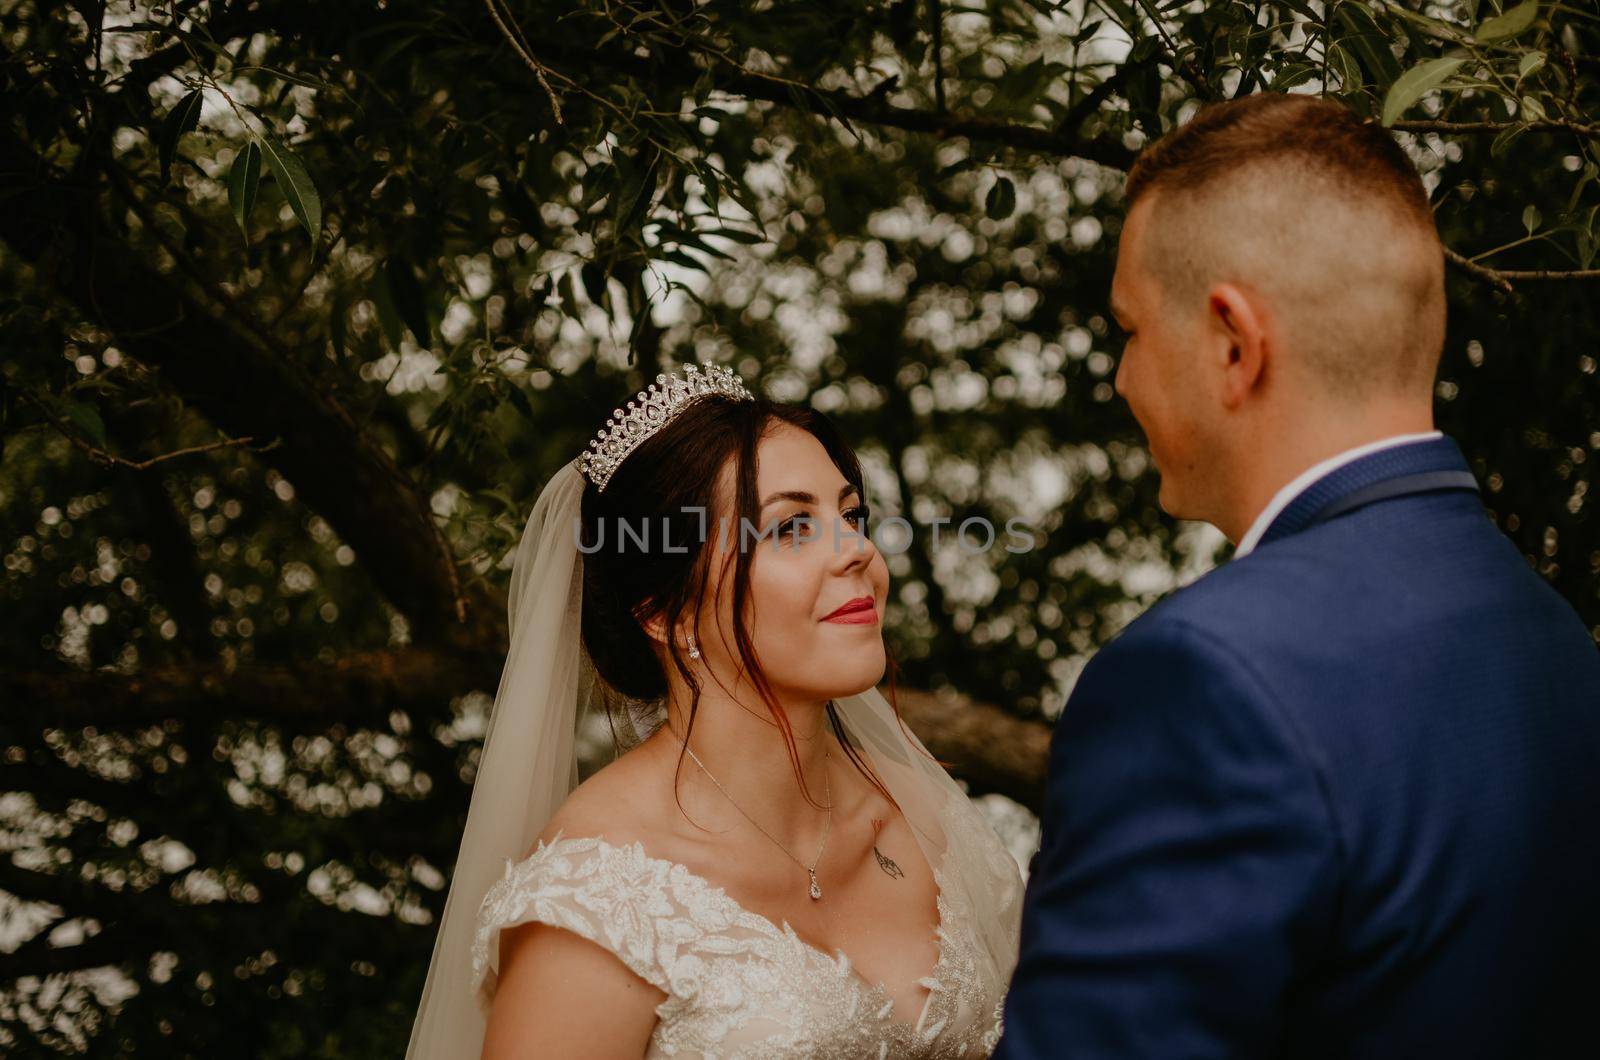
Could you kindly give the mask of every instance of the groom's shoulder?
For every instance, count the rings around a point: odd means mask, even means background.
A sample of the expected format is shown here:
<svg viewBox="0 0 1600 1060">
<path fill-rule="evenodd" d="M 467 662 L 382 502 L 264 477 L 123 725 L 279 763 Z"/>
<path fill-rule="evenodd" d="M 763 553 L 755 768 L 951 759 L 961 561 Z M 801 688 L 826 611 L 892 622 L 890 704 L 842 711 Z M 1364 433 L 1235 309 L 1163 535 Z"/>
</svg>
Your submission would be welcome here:
<svg viewBox="0 0 1600 1060">
<path fill-rule="evenodd" d="M 1136 658 L 1177 651 L 1223 664 L 1249 656 L 1262 635 L 1298 620 L 1289 613 L 1306 608 L 1305 584 L 1293 561 L 1274 556 L 1265 563 L 1220 565 L 1154 603 L 1109 640 L 1097 654 L 1102 665 L 1119 659 L 1138 665 Z"/>
<path fill-rule="evenodd" d="M 1091 719 L 1093 706 L 1137 701 L 1146 713 L 1189 715 L 1212 707 L 1233 719 L 1230 725 L 1244 725 L 1246 713 L 1270 729 L 1280 724 L 1279 668 L 1326 649 L 1326 625 L 1317 623 L 1316 591 L 1309 592 L 1298 563 L 1281 554 L 1253 557 L 1251 563 L 1224 564 L 1155 603 L 1110 639 L 1090 658 L 1074 689 L 1073 699 L 1081 720 Z M 1242 710 L 1253 702 L 1259 710 Z"/>
<path fill-rule="evenodd" d="M 1239 636 L 1256 627 L 1265 632 L 1311 618 L 1346 582 L 1337 565 L 1328 563 L 1326 557 L 1303 556 L 1296 550 L 1276 548 L 1218 566 L 1155 603 L 1128 627 L 1128 633 L 1137 629 L 1147 634 L 1168 626 L 1189 625 Z"/>
<path fill-rule="evenodd" d="M 1274 548 L 1223 564 L 1158 601 L 1130 623 L 1101 650 L 1113 660 L 1120 658 L 1139 668 L 1139 656 L 1151 661 L 1179 649 L 1202 667 L 1251 670 L 1270 669 L 1308 653 L 1316 654 L 1344 635 L 1352 618 L 1345 603 L 1358 580 L 1338 562 L 1296 549 Z"/>
</svg>

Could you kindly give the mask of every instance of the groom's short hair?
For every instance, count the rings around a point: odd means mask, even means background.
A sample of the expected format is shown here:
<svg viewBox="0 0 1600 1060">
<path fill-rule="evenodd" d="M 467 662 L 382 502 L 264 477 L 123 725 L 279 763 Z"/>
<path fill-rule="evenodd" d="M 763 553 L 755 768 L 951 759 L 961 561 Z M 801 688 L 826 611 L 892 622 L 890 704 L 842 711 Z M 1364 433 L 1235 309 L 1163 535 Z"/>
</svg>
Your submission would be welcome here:
<svg viewBox="0 0 1600 1060">
<path fill-rule="evenodd" d="M 1125 187 L 1127 207 L 1153 196 L 1143 255 L 1169 298 L 1196 308 L 1213 282 L 1247 283 L 1271 295 L 1292 341 L 1324 378 L 1352 397 L 1371 393 L 1374 385 L 1432 386 L 1444 333 L 1443 254 L 1424 185 L 1408 156 L 1387 130 L 1338 103 L 1309 96 L 1265 93 L 1201 107 L 1192 119 L 1144 150 L 1129 171 Z"/>
</svg>

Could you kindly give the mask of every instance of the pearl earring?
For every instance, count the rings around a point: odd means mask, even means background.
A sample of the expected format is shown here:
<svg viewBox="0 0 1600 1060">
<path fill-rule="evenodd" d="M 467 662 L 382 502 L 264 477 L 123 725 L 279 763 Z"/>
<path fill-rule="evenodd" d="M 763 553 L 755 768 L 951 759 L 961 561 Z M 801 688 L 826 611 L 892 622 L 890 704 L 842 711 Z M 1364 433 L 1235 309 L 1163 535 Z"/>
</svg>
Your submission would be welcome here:
<svg viewBox="0 0 1600 1060">
<path fill-rule="evenodd" d="M 689 648 L 690 648 L 689 655 L 690 659 L 698 659 L 702 656 L 695 642 L 694 637 L 691 632 L 688 636 Z"/>
</svg>

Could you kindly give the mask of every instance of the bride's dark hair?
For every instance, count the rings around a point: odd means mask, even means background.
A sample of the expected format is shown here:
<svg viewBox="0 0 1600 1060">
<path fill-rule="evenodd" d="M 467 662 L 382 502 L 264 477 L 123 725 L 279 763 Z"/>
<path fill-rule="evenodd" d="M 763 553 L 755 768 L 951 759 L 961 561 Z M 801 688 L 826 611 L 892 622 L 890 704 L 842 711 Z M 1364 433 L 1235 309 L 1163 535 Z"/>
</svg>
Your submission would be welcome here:
<svg viewBox="0 0 1600 1060">
<path fill-rule="evenodd" d="M 864 497 L 860 461 L 824 415 L 810 408 L 775 403 L 766 399 L 735 400 L 715 395 L 695 400 L 625 458 L 602 492 L 586 483 L 581 502 L 583 551 L 582 642 L 600 677 L 611 690 L 635 701 L 656 701 L 668 691 L 667 675 L 643 626 L 657 617 L 672 631 L 687 611 L 697 614 L 693 629 L 696 642 L 703 645 L 696 604 L 711 595 L 719 513 L 727 520 L 726 540 L 742 546 L 741 519 L 760 531 L 756 451 L 763 436 L 782 423 L 804 430 L 817 439 L 845 479 Z M 772 691 L 747 630 L 750 567 L 755 549 L 735 546 L 732 589 L 734 643 L 745 674 L 760 694 L 783 736 L 804 797 L 817 806 L 806 787 L 789 719 Z M 702 689 L 675 637 L 666 639 L 668 658 L 692 692 L 686 722 L 691 732 Z M 827 705 L 828 719 L 852 763 L 893 803 L 892 797 L 846 736 L 834 703 Z M 723 467 L 731 466 L 733 495 L 724 501 L 717 493 Z M 889 659 L 889 702 L 894 705 L 894 663 Z M 629 709 L 608 694 L 607 710 Z"/>
</svg>

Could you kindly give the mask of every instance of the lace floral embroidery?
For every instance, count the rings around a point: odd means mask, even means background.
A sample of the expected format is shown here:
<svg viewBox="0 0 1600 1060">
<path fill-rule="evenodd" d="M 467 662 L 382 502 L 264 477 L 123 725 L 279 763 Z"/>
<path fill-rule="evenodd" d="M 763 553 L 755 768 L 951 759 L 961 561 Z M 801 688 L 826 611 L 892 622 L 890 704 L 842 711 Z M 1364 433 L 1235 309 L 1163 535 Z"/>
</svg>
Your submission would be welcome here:
<svg viewBox="0 0 1600 1060">
<path fill-rule="evenodd" d="M 562 927 L 605 947 L 638 976 L 664 992 L 649 1056 L 956 1058 L 987 1055 L 997 1040 L 1004 983 L 970 931 L 972 909 L 937 869 L 939 957 L 931 974 L 919 982 L 930 991 L 917 1022 L 893 1019 L 893 1001 L 882 984 L 869 985 L 842 952 L 832 957 L 738 902 L 682 865 L 648 856 L 639 842 L 614 846 L 597 837 L 557 837 L 518 863 L 507 858 L 505 874 L 488 891 L 480 909 L 472 954 L 473 988 L 486 1008 L 495 988 L 499 929 L 534 920 Z"/>
</svg>

